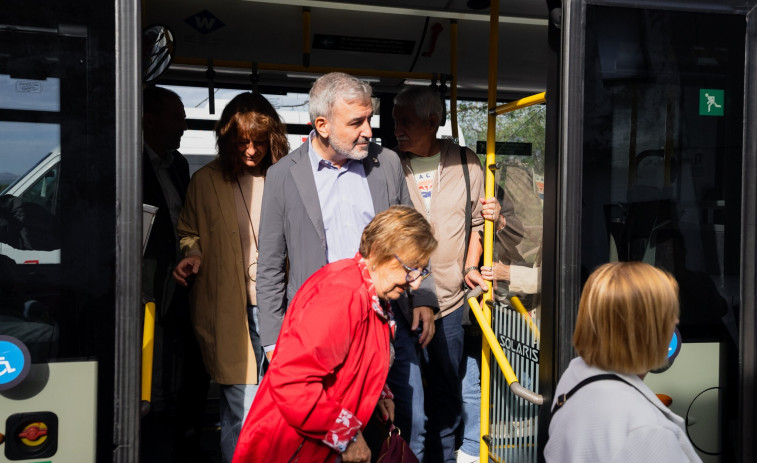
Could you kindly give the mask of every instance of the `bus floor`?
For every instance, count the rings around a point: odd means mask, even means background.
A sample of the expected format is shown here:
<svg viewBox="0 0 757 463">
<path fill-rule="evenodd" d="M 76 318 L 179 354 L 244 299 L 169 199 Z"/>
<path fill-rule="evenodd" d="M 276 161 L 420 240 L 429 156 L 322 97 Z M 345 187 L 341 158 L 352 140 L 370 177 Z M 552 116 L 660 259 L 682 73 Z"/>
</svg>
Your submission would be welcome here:
<svg viewBox="0 0 757 463">
<path fill-rule="evenodd" d="M 222 462 L 220 448 L 219 399 L 219 385 L 211 381 L 208 393 L 200 429 L 177 441 L 174 436 L 174 430 L 177 426 L 175 414 L 167 412 L 151 412 L 142 418 L 140 436 L 140 463 L 159 463 L 176 462 L 199 463 L 218 463 Z"/>
</svg>

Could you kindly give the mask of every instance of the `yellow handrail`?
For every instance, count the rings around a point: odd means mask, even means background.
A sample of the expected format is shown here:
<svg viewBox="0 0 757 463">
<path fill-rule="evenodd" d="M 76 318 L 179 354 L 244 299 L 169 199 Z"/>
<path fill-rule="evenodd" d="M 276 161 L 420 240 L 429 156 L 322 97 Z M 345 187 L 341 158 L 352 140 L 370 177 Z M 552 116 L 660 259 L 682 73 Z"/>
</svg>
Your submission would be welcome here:
<svg viewBox="0 0 757 463">
<path fill-rule="evenodd" d="M 490 354 L 493 354 L 499 365 L 512 392 L 517 396 L 540 406 L 544 400 L 542 396 L 521 386 L 491 327 L 491 311 L 485 302 L 493 300 L 492 284 L 489 289 L 482 299 L 483 309 L 476 298 L 483 293 L 480 288 L 474 289 L 468 296 L 469 304 L 482 330 L 481 391 L 480 434 L 479 455 L 491 455 L 488 443 L 484 437 L 490 434 L 490 391 L 491 375 Z M 495 173 L 497 169 L 495 160 L 496 116 L 502 114 L 529 106 L 542 103 L 546 100 L 546 92 L 521 99 L 496 107 L 498 43 L 498 28 L 499 2 L 490 2 L 488 101 L 485 183 L 486 198 L 494 197 L 496 184 Z M 494 224 L 487 219 L 484 224 L 484 240 L 483 266 L 492 266 L 493 257 Z M 518 298 L 514 296 L 511 301 L 516 310 L 526 318 L 538 341 L 540 335 L 538 328 Z"/>
<path fill-rule="evenodd" d="M 141 394 L 141 400 L 147 402 L 151 402 L 151 392 L 153 365 L 154 342 L 155 314 L 156 311 L 154 302 L 148 302 L 145 306 L 145 313 L 142 348 L 142 371 Z"/>
<path fill-rule="evenodd" d="M 481 388 L 480 439 L 479 455 L 489 455 L 488 443 L 482 438 L 490 434 L 490 389 L 491 377 L 490 350 L 491 342 L 487 342 L 486 337 L 482 337 L 481 376 L 480 375 Z M 496 104 L 497 78 L 499 14 L 499 2 L 490 2 L 489 41 L 488 100 L 488 108 L 493 108 Z M 496 114 L 489 113 L 487 119 L 487 135 L 485 173 L 485 192 L 486 198 L 494 197 L 496 163 L 495 162 Z M 483 266 L 492 266 L 493 256 L 494 226 L 492 221 L 486 220 L 484 224 L 483 257 Z M 491 312 L 487 304 L 484 304 L 484 313 L 476 300 L 474 303 L 478 311 L 473 310 L 481 326 L 491 327 Z M 493 299 L 492 285 L 489 285 L 489 290 L 484 297 L 484 301 Z M 495 341 L 494 345 L 499 346 Z"/>
<path fill-rule="evenodd" d="M 476 298 L 481 294 L 481 289 L 477 288 L 468 294 L 468 300 L 472 312 L 475 316 L 479 324 L 482 331 L 484 342 L 488 346 L 498 363 L 512 392 L 517 396 L 537 405 L 543 405 L 543 396 L 527 389 L 520 385 L 517 377 L 494 333 L 482 309 Z M 489 403 L 484 401 L 482 390 L 482 403 Z M 482 445 L 486 445 L 484 444 L 482 438 Z M 488 450 L 484 453 L 488 454 Z"/>
<path fill-rule="evenodd" d="M 491 110 L 490 113 L 497 115 L 501 115 L 510 112 L 530 106 L 543 103 L 546 101 L 546 91 L 538 94 L 533 95 L 517 100 L 498 106 Z"/>
</svg>

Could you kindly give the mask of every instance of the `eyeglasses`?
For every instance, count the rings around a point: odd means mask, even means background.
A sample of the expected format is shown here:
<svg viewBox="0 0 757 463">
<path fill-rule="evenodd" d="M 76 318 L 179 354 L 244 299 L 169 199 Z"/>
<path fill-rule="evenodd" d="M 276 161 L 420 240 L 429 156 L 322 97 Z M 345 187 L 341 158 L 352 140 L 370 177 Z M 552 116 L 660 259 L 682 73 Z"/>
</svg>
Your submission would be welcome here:
<svg viewBox="0 0 757 463">
<path fill-rule="evenodd" d="M 429 276 L 431 272 L 426 268 L 419 269 L 407 266 L 396 254 L 394 256 L 397 260 L 403 267 L 406 272 L 406 279 L 407 283 L 412 283 L 420 278 L 422 280 Z"/>
</svg>

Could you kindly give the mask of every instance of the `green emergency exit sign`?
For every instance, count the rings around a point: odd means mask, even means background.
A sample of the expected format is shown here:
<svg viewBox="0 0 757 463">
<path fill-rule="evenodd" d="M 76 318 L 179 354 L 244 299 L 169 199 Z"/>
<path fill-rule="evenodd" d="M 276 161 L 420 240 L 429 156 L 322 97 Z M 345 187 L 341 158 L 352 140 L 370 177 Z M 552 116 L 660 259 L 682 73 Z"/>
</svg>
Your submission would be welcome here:
<svg viewBox="0 0 757 463">
<path fill-rule="evenodd" d="M 704 116 L 724 116 L 724 90 L 720 89 L 700 89 L 699 106 L 699 115 Z"/>
</svg>

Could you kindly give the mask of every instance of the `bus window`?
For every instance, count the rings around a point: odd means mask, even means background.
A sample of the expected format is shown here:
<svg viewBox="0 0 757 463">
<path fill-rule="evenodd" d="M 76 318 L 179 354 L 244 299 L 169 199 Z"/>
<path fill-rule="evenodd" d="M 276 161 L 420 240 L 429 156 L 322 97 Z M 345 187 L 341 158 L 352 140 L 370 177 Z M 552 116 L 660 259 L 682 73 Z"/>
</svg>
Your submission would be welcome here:
<svg viewBox="0 0 757 463">
<path fill-rule="evenodd" d="M 508 297 L 518 296 L 527 310 L 532 311 L 540 305 L 541 277 L 541 258 L 543 222 L 544 176 L 544 159 L 546 108 L 543 104 L 520 109 L 497 117 L 495 160 L 500 167 L 495 174 L 496 185 L 495 194 L 502 208 L 502 220 L 495 225 L 495 237 L 493 255 L 495 298 L 499 303 L 509 305 Z M 486 151 L 486 102 L 460 101 L 458 105 L 459 124 L 470 148 L 475 150 L 484 164 Z"/>
<path fill-rule="evenodd" d="M 18 362 L 5 359 L 13 368 L 29 373 L 16 384 L 7 383 L 8 375 L 0 375 L 0 417 L 5 437 L 2 460 L 106 461 L 113 458 L 114 449 L 128 445 L 115 444 L 113 397 L 121 394 L 114 374 L 131 368 L 114 367 L 126 357 L 116 353 L 125 332 L 116 330 L 119 309 L 137 301 L 135 276 L 127 285 L 124 275 L 116 272 L 117 262 L 136 261 L 138 256 L 129 252 L 138 241 L 116 231 L 122 223 L 139 226 L 128 218 L 137 214 L 137 193 L 117 196 L 117 188 L 134 185 L 135 169 L 116 167 L 136 158 L 136 102 L 124 94 L 140 89 L 133 78 L 115 72 L 114 48 L 133 65 L 137 40 L 133 36 L 129 47 L 115 46 L 114 37 L 129 27 L 116 28 L 115 11 L 120 5 L 84 1 L 41 5 L 32 12 L 26 4 L 11 1 L 3 5 L 3 23 L 0 27 L 0 181 L 5 194 L 0 197 L 4 209 L 0 221 L 0 239 L 0 337 L 26 347 L 29 356 L 18 356 Z M 49 424 L 45 438 L 24 443 L 18 436 L 25 428 L 29 414 L 46 411 L 40 422 Z M 77 429 L 76 439 L 62 439 L 56 430 Z M 29 255 L 22 258 L 6 255 L 6 244 Z M 123 129 L 125 145 L 116 143 L 117 121 Z M 118 400 L 119 411 L 134 406 L 127 400 Z M 41 252 L 56 252 L 48 261 L 41 256 Z M 116 298 L 116 287 L 122 288 L 122 299 Z M 127 312 L 136 315 L 136 303 Z M 128 348 L 139 349 L 136 341 Z M 116 79 L 123 84 L 116 90 Z"/>
<path fill-rule="evenodd" d="M 217 154 L 214 124 L 219 119 L 225 105 L 238 94 L 249 90 L 239 89 L 219 88 L 214 91 L 214 113 L 210 113 L 210 105 L 207 87 L 198 87 L 171 85 L 160 85 L 177 93 L 182 99 L 184 106 L 189 129 L 184 133 L 179 150 L 188 161 L 190 168 L 190 175 L 212 160 Z M 308 110 L 308 94 L 303 92 L 287 92 L 279 94 L 264 94 L 278 112 L 283 122 L 287 125 L 290 148 L 295 149 L 305 142 L 310 131 L 310 122 Z M 379 129 L 380 125 L 378 114 L 370 120 L 372 128 Z M 374 108 L 378 108 L 378 100 L 374 98 Z M 372 140 L 380 144 L 380 139 Z"/>
</svg>

